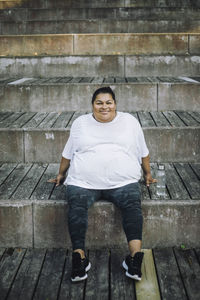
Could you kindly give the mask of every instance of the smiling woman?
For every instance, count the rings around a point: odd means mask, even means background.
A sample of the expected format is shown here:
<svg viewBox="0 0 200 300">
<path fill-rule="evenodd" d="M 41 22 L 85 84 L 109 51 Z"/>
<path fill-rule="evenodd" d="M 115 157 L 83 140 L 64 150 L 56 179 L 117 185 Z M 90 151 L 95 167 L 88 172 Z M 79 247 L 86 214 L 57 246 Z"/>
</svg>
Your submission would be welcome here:
<svg viewBox="0 0 200 300">
<path fill-rule="evenodd" d="M 79 281 L 87 278 L 87 271 L 90 269 L 91 265 L 85 255 L 85 237 L 87 229 L 88 219 L 88 209 L 96 200 L 103 199 L 109 201 L 121 209 L 123 227 L 128 243 L 130 253 L 124 261 L 123 266 L 126 271 L 126 275 L 132 279 L 141 280 L 141 266 L 143 255 L 141 251 L 142 229 L 143 216 L 142 218 L 139 180 L 141 176 L 141 165 L 144 172 L 145 179 L 147 185 L 156 181 L 151 176 L 149 160 L 149 153 L 140 124 L 131 114 L 116 111 L 116 102 L 115 95 L 110 87 L 103 87 L 95 91 L 92 98 L 92 103 L 93 113 L 78 117 L 73 123 L 71 128 L 70 135 L 62 154 L 62 158 L 59 171 L 58 177 L 49 181 L 58 185 L 63 181 L 67 185 L 68 215 L 68 226 L 74 252 L 72 258 L 72 273 L 71 277 L 72 281 Z M 67 178 L 65 179 L 66 171 L 69 169 Z"/>
</svg>

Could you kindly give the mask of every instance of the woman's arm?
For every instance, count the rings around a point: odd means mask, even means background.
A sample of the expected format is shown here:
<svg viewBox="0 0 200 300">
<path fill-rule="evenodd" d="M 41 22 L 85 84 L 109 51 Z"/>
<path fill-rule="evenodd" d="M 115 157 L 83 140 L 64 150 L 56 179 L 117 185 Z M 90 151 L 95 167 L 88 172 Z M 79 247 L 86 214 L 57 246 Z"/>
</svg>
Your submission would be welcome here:
<svg viewBox="0 0 200 300">
<path fill-rule="evenodd" d="M 147 186 L 149 186 L 149 184 L 157 182 L 157 180 L 152 178 L 150 164 L 150 159 L 149 155 L 147 156 L 142 158 L 142 167 L 144 174 L 145 181 Z"/>
<path fill-rule="evenodd" d="M 48 182 L 56 183 L 56 187 L 57 186 L 61 185 L 64 181 L 66 177 L 66 173 L 70 165 L 70 160 L 66 159 L 67 158 L 62 157 L 60 164 L 59 171 L 59 173 L 56 178 L 52 179 L 49 179 Z"/>
</svg>

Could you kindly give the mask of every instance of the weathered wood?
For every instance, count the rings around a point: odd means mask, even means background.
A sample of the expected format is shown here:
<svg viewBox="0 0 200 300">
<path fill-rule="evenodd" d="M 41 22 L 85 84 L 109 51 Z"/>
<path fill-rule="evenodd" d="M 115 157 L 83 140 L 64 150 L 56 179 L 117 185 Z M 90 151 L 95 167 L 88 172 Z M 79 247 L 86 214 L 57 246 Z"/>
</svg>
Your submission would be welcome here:
<svg viewBox="0 0 200 300">
<path fill-rule="evenodd" d="M 113 77 L 108 77 L 104 78 L 103 84 L 104 82 L 104 84 L 109 83 L 110 84 L 115 82 L 115 78 Z"/>
<path fill-rule="evenodd" d="M 128 83 L 133 83 L 138 82 L 137 78 L 135 77 L 126 77 Z"/>
<path fill-rule="evenodd" d="M 45 171 L 38 184 L 31 197 L 32 200 L 44 200 L 49 199 L 50 196 L 55 184 L 47 182 L 49 179 L 54 178 L 58 172 L 59 166 L 59 164 L 50 164 Z"/>
<path fill-rule="evenodd" d="M 200 184 L 199 180 L 196 175 L 188 164 L 184 163 L 176 163 L 174 164 L 176 169 L 183 181 L 185 186 L 187 189 L 192 199 L 199 199 L 200 197 Z"/>
<path fill-rule="evenodd" d="M 152 252 L 152 250 L 144 250 L 144 257 L 142 265 L 142 279 L 140 282 L 136 282 L 135 284 L 136 292 L 136 296 L 137 300 L 159 300 L 161 299 L 157 279 Z"/>
<path fill-rule="evenodd" d="M 127 82 L 125 77 L 116 77 L 115 80 L 116 83 L 126 83 Z"/>
<path fill-rule="evenodd" d="M 148 112 L 138 112 L 139 119 L 141 123 L 142 127 L 154 127 L 156 126 L 151 116 Z"/>
<path fill-rule="evenodd" d="M 199 300 L 200 298 L 200 291 L 199 287 L 200 277 L 200 266 L 193 250 L 189 249 L 184 250 L 176 248 L 175 253 L 179 267 L 181 274 L 182 279 L 184 283 L 185 287 L 187 291 L 188 298 L 192 300 Z"/>
<path fill-rule="evenodd" d="M 109 293 L 109 253 L 108 249 L 107 251 L 94 250 L 89 252 L 89 259 L 91 263 L 92 267 L 88 275 L 87 284 L 85 290 L 85 300 L 91 299 L 91 300 L 95 299 L 97 300 L 108 299 Z"/>
<path fill-rule="evenodd" d="M 26 251 L 25 249 L 14 249 L 8 248 L 5 252 L 1 261 L 0 266 L 0 290 L 1 300 L 5 300 L 7 296 L 10 288 L 11 287 L 19 267 L 24 255 Z"/>
<path fill-rule="evenodd" d="M 190 163 L 190 165 L 192 168 L 194 172 L 195 172 L 199 179 L 200 179 L 200 163 Z"/>
<path fill-rule="evenodd" d="M 73 77 L 69 82 L 70 84 L 74 83 L 72 84 L 76 83 L 79 83 L 81 81 L 82 77 Z"/>
<path fill-rule="evenodd" d="M 21 300 L 25 299 L 27 300 L 31 300 L 37 283 L 44 258 L 46 250 L 44 249 L 27 249 L 26 253 L 23 259 L 20 267 L 11 289 L 10 290 L 7 300 Z"/>
<path fill-rule="evenodd" d="M 0 122 L 1 122 L 11 115 L 13 113 L 11 112 L 0 112 Z"/>
<path fill-rule="evenodd" d="M 187 298 L 183 283 L 182 282 L 179 271 L 174 254 L 172 248 L 165 248 L 161 249 L 154 249 L 153 251 L 155 262 L 157 273 L 160 289 L 162 297 L 162 300 L 169 300 L 167 299 L 176 300 L 187 300 Z"/>
<path fill-rule="evenodd" d="M 132 300 L 136 299 L 135 294 L 135 288 L 134 281 L 130 278 L 129 278 L 125 275 L 125 271 L 122 266 L 122 263 L 124 259 L 127 254 L 124 250 L 111 250 L 110 276 L 110 299 L 117 300 L 117 299 L 122 300 L 120 299 L 127 300 L 132 299 Z"/>
<path fill-rule="evenodd" d="M 59 295 L 58 300 L 64 300 L 68 299 L 73 300 L 80 299 L 84 299 L 84 289 L 86 282 L 84 281 L 73 283 L 71 281 L 71 269 L 72 265 L 71 257 L 72 253 L 70 252 L 69 252 L 66 258 L 65 265 L 62 282 L 61 281 L 60 291 Z"/>
<path fill-rule="evenodd" d="M 2 121 L 0 123 L 0 128 L 6 128 L 13 125 L 11 124 L 18 119 L 22 114 L 23 116 L 23 113 L 21 112 L 16 112 L 12 114 Z"/>
<path fill-rule="evenodd" d="M 176 111 L 176 113 L 183 122 L 188 126 L 199 126 L 199 122 L 198 122 L 191 116 L 186 112 L 182 111 Z"/>
<path fill-rule="evenodd" d="M 199 124 L 200 122 L 200 112 L 196 112 L 198 111 L 194 112 L 188 112 Z"/>
<path fill-rule="evenodd" d="M 176 112 L 170 111 L 164 111 L 163 113 L 167 119 L 169 123 L 170 123 L 172 127 L 185 127 L 185 125 L 183 121 L 174 113 Z"/>
<path fill-rule="evenodd" d="M 7 163 L 3 164 L 0 168 L 0 186 L 4 181 L 14 169 L 15 168 L 17 164 L 15 163 Z"/>
<path fill-rule="evenodd" d="M 28 199 L 30 198 L 32 194 L 34 189 L 38 183 L 41 177 L 45 171 L 47 166 L 47 164 L 33 164 L 32 168 L 29 171 L 26 175 L 23 180 L 18 187 L 12 196 L 11 199 L 15 199 L 19 200 Z"/>
<path fill-rule="evenodd" d="M 187 200 L 190 198 L 189 195 L 182 182 L 176 171 L 171 163 L 166 163 L 165 166 L 166 179 L 167 187 L 171 197 L 171 199 L 176 200 L 180 199 L 181 200 Z"/>
<path fill-rule="evenodd" d="M 66 254 L 66 250 L 62 249 L 49 249 L 51 250 L 47 250 L 47 252 L 39 279 L 38 283 L 33 299 L 42 300 L 46 299 L 50 300 L 54 300 L 57 299 L 58 294 L 64 266 Z"/>
<path fill-rule="evenodd" d="M 25 113 L 21 116 L 15 121 L 13 122 L 12 127 L 13 128 L 20 128 L 24 126 L 28 121 L 32 119 L 36 113 L 30 112 L 26 112 L 28 113 Z"/>
<path fill-rule="evenodd" d="M 36 116 L 35 114 L 32 119 L 27 122 L 24 127 L 27 128 L 36 128 L 46 117 L 48 113 L 42 113 L 38 112 L 37 114 L 36 112 Z"/>
<path fill-rule="evenodd" d="M 66 186 L 62 184 L 62 185 L 59 186 L 54 188 L 54 189 L 50 197 L 51 200 L 66 200 Z"/>
<path fill-rule="evenodd" d="M 156 126 L 161 127 L 171 126 L 170 125 L 170 124 L 166 118 L 162 113 L 163 112 L 155 112 L 157 111 L 153 112 L 150 113 L 156 125 Z"/>
<path fill-rule="evenodd" d="M 92 83 L 95 84 L 102 84 L 103 82 L 103 78 L 101 77 L 95 77 L 94 79 L 93 77 Z"/>
<path fill-rule="evenodd" d="M 68 124 L 73 115 L 74 112 L 63 112 L 59 115 L 58 119 L 55 122 L 52 127 L 55 128 L 63 128 L 67 127 Z"/>
<path fill-rule="evenodd" d="M 59 113 L 54 112 L 50 112 L 52 113 L 49 113 L 45 119 L 39 124 L 38 128 L 51 128 L 53 124 L 54 124 L 57 119 L 59 115 Z"/>
<path fill-rule="evenodd" d="M 80 82 L 81 83 L 90 83 L 93 79 L 93 77 L 83 77 Z"/>
<path fill-rule="evenodd" d="M 23 178 L 29 170 L 31 168 L 31 164 L 19 164 L 14 170 L 7 178 L 0 187 L 0 199 L 5 199 L 5 200 L 10 198 Z"/>
<path fill-rule="evenodd" d="M 60 83 L 67 83 L 71 81 L 73 77 L 65 77 L 63 78 L 59 78 L 61 79 L 57 82 Z"/>
</svg>

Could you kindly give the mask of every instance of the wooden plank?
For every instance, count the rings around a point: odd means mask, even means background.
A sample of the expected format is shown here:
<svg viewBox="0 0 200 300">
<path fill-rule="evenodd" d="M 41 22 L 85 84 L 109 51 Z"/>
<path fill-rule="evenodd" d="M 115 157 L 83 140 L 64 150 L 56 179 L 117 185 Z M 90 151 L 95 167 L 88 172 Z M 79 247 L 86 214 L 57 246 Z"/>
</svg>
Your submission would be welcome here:
<svg viewBox="0 0 200 300">
<path fill-rule="evenodd" d="M 62 184 L 62 185 L 59 186 L 54 188 L 54 189 L 50 197 L 51 200 L 66 200 L 66 186 Z"/>
<path fill-rule="evenodd" d="M 57 82 L 60 83 L 66 83 L 70 82 L 73 78 L 74 77 L 65 77 L 63 78 L 59 78 L 61 79 Z"/>
<path fill-rule="evenodd" d="M 51 128 L 57 119 L 59 115 L 59 113 L 55 112 L 50 112 L 44 120 L 39 124 L 38 128 Z"/>
<path fill-rule="evenodd" d="M 127 254 L 124 250 L 114 250 L 114 248 L 111 252 L 110 274 L 110 284 L 111 288 L 110 295 L 110 299 L 117 299 L 130 300 L 130 299 L 134 300 L 136 299 L 135 294 L 135 288 L 134 281 L 130 278 L 125 275 L 125 271 L 122 266 L 122 265 L 123 260 Z"/>
<path fill-rule="evenodd" d="M 71 257 L 72 253 L 70 252 L 69 252 L 66 258 L 65 265 L 62 282 L 61 281 L 60 291 L 59 295 L 58 300 L 64 300 L 69 299 L 71 300 L 84 299 L 84 288 L 86 283 L 85 281 L 81 281 L 76 283 L 72 283 L 71 280 Z M 87 274 L 90 274 L 90 270 L 89 273 Z"/>
<path fill-rule="evenodd" d="M 138 82 L 137 77 L 126 77 L 127 82 L 130 83 L 134 83 Z"/>
<path fill-rule="evenodd" d="M 150 112 L 138 112 L 139 119 L 142 125 L 142 127 L 154 127 L 156 126 L 150 114 L 148 113 Z"/>
<path fill-rule="evenodd" d="M 87 284 L 85 290 L 85 300 L 92 299 L 100 300 L 104 299 L 108 299 L 109 295 L 109 251 L 103 250 L 95 250 L 89 252 L 89 258 L 92 267 L 88 274 Z"/>
<path fill-rule="evenodd" d="M 183 281 L 187 292 L 188 298 L 192 300 L 199 300 L 200 298 L 200 291 L 199 287 L 200 279 L 200 266 L 196 256 L 193 250 L 192 249 L 188 249 L 184 250 L 176 248 L 175 251 L 176 258 L 178 263 L 182 278 Z"/>
<path fill-rule="evenodd" d="M 167 299 L 176 300 L 187 300 L 187 298 L 182 280 L 181 279 L 179 271 L 174 254 L 172 248 L 165 248 L 161 249 L 154 249 L 153 251 L 155 262 L 157 273 L 160 289 L 162 297 L 162 300 L 169 300 Z"/>
<path fill-rule="evenodd" d="M 24 126 L 22 125 L 25 125 L 28 121 L 32 119 L 32 117 L 37 113 L 30 112 L 26 112 L 28 113 L 25 113 L 21 116 L 15 121 L 13 122 L 12 127 L 13 128 L 20 128 Z"/>
<path fill-rule="evenodd" d="M 12 284 L 17 272 L 26 250 L 24 249 L 14 249 L 10 248 L 5 251 L 5 252 L 2 259 L 0 267 L 0 290 L 1 300 L 5 300 L 7 296 L 10 288 Z"/>
<path fill-rule="evenodd" d="M 50 179 L 55 177 L 58 172 L 59 168 L 59 164 L 55 164 L 49 164 L 46 170 L 45 171 L 31 197 L 32 200 L 44 200 L 49 199 L 50 196 L 55 184 L 50 183 L 46 182 Z"/>
<path fill-rule="evenodd" d="M 55 128 L 63 128 L 67 127 L 68 124 L 74 113 L 75 112 L 62 112 L 59 116 L 55 123 L 54 123 L 52 127 Z"/>
<path fill-rule="evenodd" d="M 41 177 L 45 171 L 47 167 L 47 164 L 33 164 L 32 167 L 26 175 L 23 180 L 18 187 L 12 196 L 11 199 L 15 199 L 20 200 L 28 199 L 30 198 L 32 194 L 34 189 L 38 183 Z"/>
<path fill-rule="evenodd" d="M 40 276 L 38 284 L 34 295 L 33 300 L 45 300 L 43 299 L 53 300 L 57 299 L 58 294 L 64 266 L 66 254 L 66 250 L 62 249 L 48 249 Z"/>
<path fill-rule="evenodd" d="M 188 112 L 200 125 L 200 112 L 196 112 L 198 111 L 194 112 Z"/>
<path fill-rule="evenodd" d="M 170 124 L 163 114 L 161 113 L 163 112 L 155 112 L 157 111 L 153 112 L 150 113 L 156 125 L 156 126 L 160 127 L 164 127 L 168 126 L 166 127 L 170 126 Z"/>
<path fill-rule="evenodd" d="M 113 77 L 108 77 L 104 78 L 104 79 L 103 83 L 105 84 L 109 83 L 108 84 L 114 83 L 115 82 L 115 78 Z"/>
<path fill-rule="evenodd" d="M 169 123 L 170 123 L 172 127 L 185 127 L 185 125 L 183 121 L 174 113 L 176 112 L 170 111 L 164 111 L 163 113 L 167 119 Z"/>
<path fill-rule="evenodd" d="M 15 112 L 17 113 L 14 113 L 8 117 L 4 120 L 0 122 L 0 128 L 6 128 L 12 126 L 12 123 L 18 119 L 18 118 L 24 114 L 25 113 L 19 112 Z"/>
<path fill-rule="evenodd" d="M 152 184 L 149 186 L 150 198 L 153 200 L 160 200 L 164 201 L 165 200 L 169 200 L 170 198 L 169 193 L 168 195 L 167 187 L 165 190 L 165 194 L 166 195 L 162 196 L 157 195 L 157 184 L 155 183 L 156 184 Z M 158 165 L 155 163 L 151 163 L 151 169 L 152 177 L 155 178 L 157 177 L 157 173 Z"/>
<path fill-rule="evenodd" d="M 118 83 L 126 83 L 127 82 L 125 77 L 115 77 L 115 82 Z"/>
<path fill-rule="evenodd" d="M 19 164 L 14 170 L 7 178 L 4 182 L 0 187 L 0 199 L 4 199 L 5 200 L 10 198 L 15 191 L 18 186 L 23 179 L 27 172 L 28 172 L 32 165 L 30 164 Z"/>
<path fill-rule="evenodd" d="M 166 181 L 167 187 L 171 197 L 174 200 L 186 200 L 190 199 L 190 197 L 181 179 L 178 175 L 172 163 L 166 163 L 165 165 Z"/>
<path fill-rule="evenodd" d="M 37 283 L 44 258 L 46 250 L 44 249 L 27 249 L 27 250 L 22 262 L 12 286 L 8 296 L 7 300 L 22 300 L 26 299 L 27 300 L 31 300 Z"/>
<path fill-rule="evenodd" d="M 11 172 L 13 171 L 17 164 L 15 163 L 6 163 L 2 165 L 0 169 L 0 185 L 4 182 Z"/>
<path fill-rule="evenodd" d="M 80 82 L 81 83 L 90 83 L 92 81 L 93 77 L 83 77 Z"/>
<path fill-rule="evenodd" d="M 4 120 L 12 114 L 14 113 L 10 112 L 0 112 L 0 122 Z"/>
<path fill-rule="evenodd" d="M 103 78 L 101 77 L 95 77 L 94 79 L 93 77 L 92 83 L 95 84 L 102 84 L 103 82 Z"/>
<path fill-rule="evenodd" d="M 199 263 L 200 265 L 200 248 L 195 248 L 195 252 Z"/>
<path fill-rule="evenodd" d="M 192 168 L 194 172 L 195 172 L 199 179 L 200 179 L 200 163 L 190 163 L 190 165 Z"/>
<path fill-rule="evenodd" d="M 199 126 L 199 123 L 191 116 L 186 112 L 184 111 L 175 111 L 175 112 L 184 123 L 188 126 Z"/>
<path fill-rule="evenodd" d="M 68 83 L 72 84 L 77 83 L 79 83 L 81 81 L 82 77 L 73 77 Z"/>
<path fill-rule="evenodd" d="M 45 119 L 48 114 L 49 113 L 41 113 L 39 112 L 35 114 L 32 119 L 27 122 L 24 127 L 27 128 L 35 128 Z"/>
<path fill-rule="evenodd" d="M 142 265 L 142 280 L 135 283 L 136 292 L 136 296 L 137 300 L 161 300 L 157 279 L 152 252 L 152 250 L 149 250 L 145 249 L 144 251 L 143 249 L 144 255 L 144 257 Z"/>
<path fill-rule="evenodd" d="M 200 197 L 200 183 L 198 178 L 189 165 L 190 164 L 182 163 L 175 163 L 174 165 L 186 188 L 189 193 L 191 198 L 194 199 L 199 199 Z"/>
</svg>

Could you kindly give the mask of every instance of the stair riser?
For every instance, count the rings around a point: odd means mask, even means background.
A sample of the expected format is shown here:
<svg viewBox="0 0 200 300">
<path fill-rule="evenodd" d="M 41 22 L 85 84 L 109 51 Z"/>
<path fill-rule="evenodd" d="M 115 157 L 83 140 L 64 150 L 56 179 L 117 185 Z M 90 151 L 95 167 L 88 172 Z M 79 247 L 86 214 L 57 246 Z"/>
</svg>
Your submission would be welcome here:
<svg viewBox="0 0 200 300">
<path fill-rule="evenodd" d="M 185 21 L 187 15 L 187 20 L 199 20 L 199 10 L 195 8 L 157 8 L 153 7 L 143 8 L 136 8 L 132 7 L 132 8 L 70 8 L 44 9 L 32 9 L 24 8 L 16 9 L 0 10 L 0 21 L 5 22 L 18 22 L 25 21 L 53 21 L 72 20 L 103 19 L 104 21 L 109 20 L 121 19 L 128 20 L 126 19 L 137 20 L 159 20 L 159 19 L 168 21 L 179 20 Z"/>
<path fill-rule="evenodd" d="M 119 55 L 117 56 L 114 55 L 110 56 L 77 56 L 55 57 L 42 57 L 20 58 L 0 58 L 0 64 L 1 76 L 5 76 L 9 75 L 9 77 L 17 76 L 28 77 L 46 77 L 48 73 L 50 77 L 65 76 L 81 77 L 84 76 L 101 76 L 105 77 L 112 76 L 160 76 L 199 76 L 200 72 L 200 56 L 147 56 L 123 56 Z"/>
<path fill-rule="evenodd" d="M 50 34 L 81 33 L 153 33 L 172 33 L 185 32 L 196 33 L 200 32 L 200 21 L 172 21 L 174 20 L 166 21 L 140 21 L 98 20 L 76 20 L 72 21 L 49 21 L 17 22 L 10 22 L 0 23 L 0 35 L 9 35 L 32 34 Z"/>
<path fill-rule="evenodd" d="M 62 152 L 69 135 L 69 130 L 65 129 L 41 129 L 36 130 L 4 129 L 0 129 L 0 154 L 2 162 L 41 162 L 45 163 L 60 162 Z M 198 162 L 200 159 L 200 129 L 195 127 L 173 128 L 158 128 L 143 128 L 144 133 L 147 145 L 149 149 L 152 162 L 153 161 L 171 162 L 175 161 L 180 162 Z"/>
<path fill-rule="evenodd" d="M 169 54 L 172 55 L 199 54 L 200 50 L 200 34 L 132 34 L 76 34 L 57 35 L 11 36 L 0 36 L 0 48 L 1 56 L 30 56 L 73 55 L 124 55 L 145 55 L 149 54 L 160 55 L 165 55 Z"/>
<path fill-rule="evenodd" d="M 66 247 L 71 247 L 71 244 L 68 231 L 67 218 L 67 204 L 63 201 L 36 201 L 32 203 L 28 201 L 13 202 L 12 205 L 2 200 L 0 205 L 1 233 L 0 247 L 33 247 L 42 248 L 49 247 L 53 248 Z M 143 247 L 147 248 L 158 247 L 169 247 L 183 244 L 190 247 L 199 246 L 200 225 L 199 212 L 199 202 L 197 199 L 196 203 L 193 201 L 189 202 L 175 201 L 175 203 L 169 202 L 161 205 L 161 202 L 147 203 L 143 202 L 143 214 L 144 218 L 143 233 Z M 89 219 L 88 230 L 86 238 L 86 247 L 92 248 L 107 247 L 105 248 L 113 247 L 126 246 L 125 236 L 122 228 L 120 212 L 110 203 L 101 202 L 95 204 L 89 211 Z"/>
<path fill-rule="evenodd" d="M 162 83 L 164 84 L 149 83 L 119 84 L 105 83 L 101 85 L 86 84 L 47 85 L 17 86 L 8 85 L 0 88 L 0 110 L 5 111 L 30 111 L 34 112 L 69 111 L 84 111 L 91 110 L 91 98 L 95 90 L 102 86 L 111 86 L 113 89 L 116 95 L 118 110 L 127 111 L 136 111 L 143 110 L 147 111 L 168 110 L 181 110 L 185 111 L 189 110 L 198 111 L 200 110 L 200 85 L 196 84 Z"/>
</svg>

